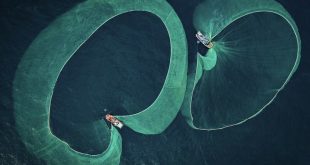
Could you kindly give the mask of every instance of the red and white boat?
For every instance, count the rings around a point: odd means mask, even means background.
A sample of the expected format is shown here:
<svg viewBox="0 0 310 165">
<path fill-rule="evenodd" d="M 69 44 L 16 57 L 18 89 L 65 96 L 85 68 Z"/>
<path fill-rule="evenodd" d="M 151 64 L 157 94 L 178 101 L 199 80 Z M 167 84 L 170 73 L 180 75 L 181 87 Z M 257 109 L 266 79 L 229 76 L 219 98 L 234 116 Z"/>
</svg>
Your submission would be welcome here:
<svg viewBox="0 0 310 165">
<path fill-rule="evenodd" d="M 120 128 L 121 129 L 124 125 L 122 122 L 112 115 L 108 114 L 105 116 L 105 119 L 115 126 L 116 127 Z"/>
</svg>

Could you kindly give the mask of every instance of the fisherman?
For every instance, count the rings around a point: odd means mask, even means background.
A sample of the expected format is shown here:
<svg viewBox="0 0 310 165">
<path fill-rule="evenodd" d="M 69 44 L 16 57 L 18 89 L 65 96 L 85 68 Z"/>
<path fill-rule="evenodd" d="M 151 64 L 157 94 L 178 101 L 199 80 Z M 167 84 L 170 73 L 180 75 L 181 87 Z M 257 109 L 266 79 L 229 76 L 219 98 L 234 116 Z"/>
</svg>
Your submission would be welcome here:
<svg viewBox="0 0 310 165">
<path fill-rule="evenodd" d="M 213 47 L 213 44 L 210 39 L 208 39 L 205 35 L 201 34 L 203 33 L 199 31 L 196 33 L 196 37 L 198 40 L 198 44 L 200 42 L 205 46 L 210 49 L 211 48 Z"/>
<path fill-rule="evenodd" d="M 115 117 L 113 115 L 109 114 L 108 113 L 105 117 L 105 119 L 111 123 L 115 126 L 121 129 L 124 125 L 124 124 Z"/>
</svg>

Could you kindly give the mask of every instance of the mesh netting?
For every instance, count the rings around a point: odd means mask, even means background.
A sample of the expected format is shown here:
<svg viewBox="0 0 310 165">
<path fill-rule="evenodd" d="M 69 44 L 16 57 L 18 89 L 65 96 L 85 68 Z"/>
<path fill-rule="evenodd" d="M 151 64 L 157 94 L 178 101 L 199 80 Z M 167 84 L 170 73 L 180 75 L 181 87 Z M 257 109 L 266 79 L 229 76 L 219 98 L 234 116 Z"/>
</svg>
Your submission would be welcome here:
<svg viewBox="0 0 310 165">
<path fill-rule="evenodd" d="M 183 107 L 183 114 L 186 118 L 188 123 L 195 128 L 211 130 L 224 128 L 241 123 L 253 117 L 263 110 L 267 105 L 271 103 L 277 94 L 284 86 L 297 68 L 300 56 L 300 41 L 296 26 L 289 14 L 285 11 L 281 5 L 274 1 L 266 0 L 249 1 L 245 0 L 237 1 L 230 0 L 226 1 L 207 1 L 196 8 L 194 19 L 195 29 L 203 32 L 213 41 L 214 47 L 210 49 L 206 55 L 197 54 L 197 61 L 190 74 L 186 97 Z"/>
<path fill-rule="evenodd" d="M 106 114 L 128 115 L 137 113 L 151 105 L 158 96 L 163 85 L 168 71 L 170 54 L 170 46 L 168 33 L 162 21 L 155 15 L 147 12 L 137 11 L 120 15 L 110 20 L 99 28 L 79 49 L 67 63 L 61 72 L 54 89 L 51 105 L 50 116 L 50 126 L 53 134 L 65 141 L 74 149 L 80 152 L 91 154 L 98 154 L 105 150 L 109 142 L 105 129 L 100 128 L 106 125 L 98 124 L 103 119 Z"/>
<path fill-rule="evenodd" d="M 120 14 L 132 11 L 144 11 L 152 13 L 159 17 L 166 27 L 170 38 L 171 48 L 170 62 L 168 72 L 164 84 L 160 93 L 152 105 L 139 113 L 127 116 L 119 116 L 119 118 L 129 127 L 138 132 L 146 134 L 153 134 L 162 132 L 174 119 L 181 105 L 185 91 L 187 66 L 186 57 L 187 51 L 184 31 L 179 19 L 173 9 L 167 2 L 162 0 L 152 1 L 135 0 L 127 1 L 123 0 L 113 1 L 89 1 L 82 3 L 63 15 L 51 24 L 49 27 L 42 31 L 29 47 L 19 65 L 14 82 L 14 93 L 16 124 L 17 130 L 29 151 L 33 153 L 38 157 L 43 159 L 49 164 L 118 164 L 120 159 L 121 151 L 121 137 L 117 130 L 112 126 L 110 130 L 103 120 L 92 124 L 100 125 L 101 133 L 106 134 L 107 140 L 110 136 L 110 142 L 108 147 L 103 153 L 96 155 L 92 155 L 81 153 L 71 149 L 69 145 L 52 134 L 49 123 L 51 98 L 58 76 L 66 63 L 76 51 L 99 27 L 110 19 Z M 158 121 L 154 122 L 154 115 L 160 116 Z M 157 115 L 166 112 L 165 116 Z"/>
<path fill-rule="evenodd" d="M 197 53 L 196 63 L 190 67 L 187 80 L 187 45 L 183 27 L 178 17 L 170 5 L 164 0 L 95 0 L 84 2 L 60 17 L 38 35 L 26 52 L 17 70 L 14 85 L 14 93 L 16 124 L 17 130 L 29 151 L 50 164 L 118 164 L 121 156 L 121 137 L 117 130 L 112 125 L 111 130 L 103 120 L 92 124 L 99 125 L 96 131 L 100 130 L 110 141 L 108 147 L 103 153 L 96 155 L 91 155 L 78 152 L 72 149 L 69 145 L 52 134 L 49 123 L 51 99 L 56 82 L 61 71 L 69 59 L 94 32 L 103 24 L 117 15 L 132 11 L 144 11 L 152 13 L 159 17 L 166 27 L 169 35 L 171 50 L 169 68 L 162 88 L 157 98 L 145 109 L 139 112 L 124 116 L 115 116 L 127 126 L 137 132 L 144 134 L 158 134 L 164 131 L 175 118 L 182 104 L 182 113 L 189 125 L 194 128 L 210 130 L 219 129 L 239 124 L 255 116 L 271 103 L 277 94 L 289 80 L 296 69 L 300 58 L 300 40 L 296 25 L 290 16 L 280 4 L 271 0 L 224 0 L 206 1 L 197 7 L 194 16 L 194 24 L 197 31 L 202 31 L 215 45 L 204 55 Z"/>
</svg>

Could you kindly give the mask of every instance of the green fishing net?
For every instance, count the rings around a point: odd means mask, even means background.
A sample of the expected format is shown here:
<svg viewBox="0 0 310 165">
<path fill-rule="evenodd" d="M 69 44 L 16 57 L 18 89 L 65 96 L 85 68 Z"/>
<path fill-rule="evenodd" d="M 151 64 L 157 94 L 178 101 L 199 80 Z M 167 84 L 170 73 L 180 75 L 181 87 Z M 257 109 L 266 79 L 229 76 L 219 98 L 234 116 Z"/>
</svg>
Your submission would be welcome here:
<svg viewBox="0 0 310 165">
<path fill-rule="evenodd" d="M 256 0 L 252 1 L 244 0 L 219 0 L 215 1 L 207 0 L 196 8 L 194 16 L 194 23 L 196 30 L 205 34 L 208 38 L 212 40 L 214 46 L 208 51 L 206 55 L 197 54 L 197 62 L 190 70 L 186 98 L 183 105 L 182 112 L 188 122 L 193 128 L 211 130 L 224 128 L 241 123 L 255 116 L 274 100 L 278 92 L 282 90 L 284 86 L 289 80 L 296 69 L 298 65 L 300 57 L 300 40 L 296 25 L 291 17 L 279 3 L 271 0 Z"/>
<path fill-rule="evenodd" d="M 97 125 L 100 132 L 106 134 L 108 140 L 110 136 L 110 142 L 107 148 L 103 153 L 96 155 L 92 155 L 81 153 L 72 149 L 66 142 L 61 140 L 52 133 L 49 123 L 50 117 L 50 106 L 54 88 L 59 75 L 64 66 L 71 57 L 92 34 L 103 24 L 114 17 L 121 14 L 132 11 L 143 11 L 152 13 L 159 17 L 166 27 L 169 35 L 171 46 L 170 62 L 168 72 L 160 94 L 150 106 L 141 112 L 127 116 L 118 116 L 119 119 L 123 121 L 125 125 L 138 132 L 146 134 L 155 134 L 164 131 L 174 119 L 180 108 L 186 88 L 187 58 L 187 54 L 185 34 L 181 23 L 173 9 L 166 1 L 160 0 L 155 1 L 143 0 L 133 0 L 129 1 L 121 0 L 114 1 L 102 0 L 96 1 L 87 1 L 80 4 L 54 21 L 52 24 L 40 33 L 27 50 L 18 67 L 14 82 L 14 101 L 17 130 L 29 151 L 50 164 L 119 164 L 121 153 L 121 137 L 117 130 L 112 126 L 110 130 L 103 120 L 92 123 Z M 160 121 L 154 122 L 154 115 L 159 116 Z"/>
<path fill-rule="evenodd" d="M 140 112 L 129 115 L 116 117 L 132 130 L 144 134 L 158 134 L 164 131 L 175 118 L 180 109 L 188 124 L 194 128 L 210 130 L 219 129 L 239 124 L 255 116 L 271 103 L 277 94 L 289 80 L 296 69 L 300 58 L 300 41 L 296 25 L 290 16 L 281 5 L 272 0 L 208 0 L 198 6 L 194 14 L 194 27 L 211 39 L 214 46 L 205 54 L 197 53 L 196 62 L 187 69 L 187 44 L 183 27 L 176 13 L 166 0 L 89 0 L 78 5 L 57 19 L 37 36 L 24 55 L 18 67 L 14 82 L 14 99 L 16 128 L 28 150 L 49 164 L 119 164 L 122 150 L 122 140 L 118 131 L 114 126 L 109 127 L 103 120 L 91 123 L 109 140 L 109 144 L 105 151 L 97 155 L 92 155 L 78 152 L 73 149 L 64 141 L 55 136 L 51 131 L 50 124 L 50 107 L 54 88 L 60 73 L 68 61 L 81 46 L 98 28 L 112 18 L 124 13 L 132 11 L 143 11 L 152 13 L 161 19 L 168 31 L 171 50 L 169 67 L 164 84 L 158 96 L 150 106 Z"/>
</svg>

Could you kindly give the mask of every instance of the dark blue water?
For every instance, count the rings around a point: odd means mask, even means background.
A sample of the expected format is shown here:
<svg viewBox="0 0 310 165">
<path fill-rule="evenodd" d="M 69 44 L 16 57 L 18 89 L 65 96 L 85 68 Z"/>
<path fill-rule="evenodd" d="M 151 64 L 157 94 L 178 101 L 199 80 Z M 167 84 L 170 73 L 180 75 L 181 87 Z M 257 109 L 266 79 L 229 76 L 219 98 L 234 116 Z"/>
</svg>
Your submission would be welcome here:
<svg viewBox="0 0 310 165">
<path fill-rule="evenodd" d="M 92 122 L 102 120 L 107 113 L 121 115 L 125 115 L 137 113 L 147 108 L 156 99 L 163 85 L 169 67 L 170 51 L 170 46 L 168 33 L 164 25 L 158 17 L 152 14 L 144 12 L 132 12 L 120 15 L 112 19 L 99 28 L 87 42 L 82 45 L 82 46 L 67 63 L 61 73 L 54 90 L 51 107 L 51 122 L 52 132 L 57 136 L 66 141 L 75 149 L 83 153 L 98 154 L 104 151 L 107 147 L 111 136 L 99 131 Z"/>
<path fill-rule="evenodd" d="M 186 123 L 180 115 L 163 134 L 152 136 L 138 134 L 126 128 L 121 131 L 123 142 L 122 164 L 197 164 L 224 165 L 228 164 L 239 165 L 262 164 L 267 165 L 290 164 L 299 165 L 307 165 L 310 161 L 310 113 L 310 56 L 309 58 L 310 48 L 307 44 L 310 40 L 309 2 L 305 0 L 296 1 L 288 0 L 279 0 L 294 18 L 298 26 L 302 41 L 302 58 L 299 68 L 285 88 L 268 108 L 255 118 L 239 126 L 218 131 L 210 132 L 194 131 Z M 26 150 L 14 128 L 14 123 L 12 97 L 12 83 L 18 62 L 31 42 L 41 30 L 48 26 L 50 22 L 80 2 L 75 0 L 65 1 L 28 1 L 7 0 L 0 2 L 0 164 L 44 164 L 44 161 L 38 159 Z M 195 32 L 192 26 L 192 15 L 194 8 L 201 1 L 169 0 L 181 19 L 185 29 L 189 45 L 189 62 L 193 60 L 196 49 L 193 35 Z M 150 96 L 156 95 L 158 88 L 155 84 Z M 155 31 L 153 32 L 160 34 L 162 38 L 167 37 L 164 31 Z M 90 97 L 86 102 L 95 102 L 94 98 Z M 92 113 L 91 117 L 96 117 L 102 114 Z M 58 84 L 60 89 L 64 84 Z M 156 20 L 148 24 L 155 24 Z M 122 111 L 121 106 L 118 111 Z"/>
</svg>

